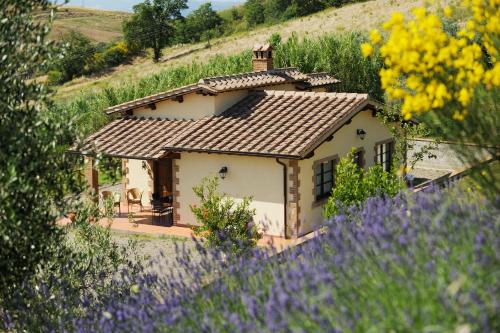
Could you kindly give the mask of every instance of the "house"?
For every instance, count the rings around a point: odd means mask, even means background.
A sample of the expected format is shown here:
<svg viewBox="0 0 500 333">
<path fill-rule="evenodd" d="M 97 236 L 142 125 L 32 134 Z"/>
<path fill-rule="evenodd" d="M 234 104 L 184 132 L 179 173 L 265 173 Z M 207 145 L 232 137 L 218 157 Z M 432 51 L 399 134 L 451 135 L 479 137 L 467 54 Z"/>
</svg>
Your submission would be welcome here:
<svg viewBox="0 0 500 333">
<path fill-rule="evenodd" d="M 148 206 L 152 194 L 164 191 L 173 194 L 174 224 L 181 226 L 197 225 L 189 206 L 198 203 L 192 189 L 205 176 L 221 174 L 220 190 L 237 199 L 246 196 L 253 197 L 252 206 L 256 209 L 255 222 L 268 236 L 297 237 L 317 229 L 322 223 L 322 208 L 334 184 L 334 171 L 339 159 L 355 148 L 357 161 L 362 168 L 378 163 L 389 169 L 393 145 L 391 133 L 375 115 L 380 105 L 365 94 L 328 92 L 339 80 L 325 73 L 305 74 L 294 68 L 273 69 L 272 48 L 268 45 L 255 47 L 253 51 L 254 72 L 202 79 L 197 83 L 111 107 L 106 110 L 106 114 L 120 117 L 86 139 L 80 152 L 86 155 L 100 153 L 122 158 L 125 174 L 123 184 L 125 189 L 138 188 L 143 191 L 143 204 Z M 97 188 L 96 173 L 89 162 L 88 176 L 90 184 Z"/>
</svg>

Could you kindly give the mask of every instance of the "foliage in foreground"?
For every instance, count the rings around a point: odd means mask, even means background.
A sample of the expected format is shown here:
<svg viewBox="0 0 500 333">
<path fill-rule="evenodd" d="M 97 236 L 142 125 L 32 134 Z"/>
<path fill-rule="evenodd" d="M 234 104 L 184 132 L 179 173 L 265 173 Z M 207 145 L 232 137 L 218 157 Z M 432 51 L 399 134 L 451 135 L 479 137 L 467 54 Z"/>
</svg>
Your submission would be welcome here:
<svg viewBox="0 0 500 333">
<path fill-rule="evenodd" d="M 90 220 L 97 221 L 101 216 L 98 209 L 77 204 L 77 220 L 70 232 L 76 242 L 71 242 L 66 231 L 55 223 L 59 217 L 68 211 L 73 194 L 82 192 L 82 185 L 75 169 L 76 162 L 74 156 L 66 154 L 67 142 L 74 140 L 74 124 L 71 118 L 46 111 L 51 105 L 44 87 L 35 81 L 27 79 L 28 75 L 47 68 L 48 62 L 55 54 L 53 46 L 45 41 L 49 29 L 44 22 L 34 23 L 32 17 L 34 9 L 47 9 L 51 5 L 49 1 L 13 1 L 0 1 L 0 79 L 3 83 L 0 87 L 0 222 L 0 330 L 12 332 L 60 331 L 59 320 L 62 316 L 78 316 L 82 296 L 94 300 L 104 289 L 109 290 L 112 275 L 123 265 L 130 266 L 129 275 L 134 272 L 133 265 L 126 260 L 130 254 L 112 241 L 108 230 L 88 224 Z"/>
<path fill-rule="evenodd" d="M 50 1 L 22 1 L 6 0 L 0 4 L 0 108 L 0 295 L 0 305 L 4 298 L 8 298 L 21 284 L 35 274 L 41 265 L 45 265 L 57 254 L 62 235 L 55 223 L 66 204 L 66 194 L 79 188 L 73 170 L 73 158 L 64 153 L 65 149 L 64 143 L 73 140 L 72 128 L 74 124 L 69 118 L 63 123 L 60 115 L 43 112 L 49 103 L 45 88 L 35 81 L 26 80 L 27 73 L 35 73 L 46 67 L 50 58 L 54 56 L 52 45 L 44 41 L 49 31 L 44 23 L 35 23 L 28 19 L 33 13 L 31 8 L 47 9 Z"/>
<path fill-rule="evenodd" d="M 372 198 L 362 207 L 353 209 L 348 215 L 339 215 L 329 222 L 325 232 L 313 240 L 274 256 L 267 251 L 256 249 L 251 256 L 222 258 L 219 252 L 208 252 L 204 246 L 198 246 L 203 258 L 195 261 L 191 253 L 184 250 L 179 253 L 176 268 L 169 272 L 158 269 L 146 271 L 136 279 L 128 278 L 127 269 L 113 285 L 116 289 L 100 294 L 98 303 L 84 303 L 83 317 L 72 315 L 60 316 L 60 322 L 72 323 L 77 331 L 120 332 L 154 332 L 158 331 L 189 332 L 207 331 L 228 332 L 326 331 L 333 332 L 425 332 L 496 332 L 500 326 L 498 296 L 500 247 L 497 236 L 500 231 L 500 214 L 498 203 L 481 202 L 473 195 L 454 189 L 443 191 L 432 189 L 425 193 L 401 194 L 392 199 Z M 51 299 L 46 304 L 59 303 L 61 299 Z"/>
<path fill-rule="evenodd" d="M 71 328 L 71 323 L 63 322 L 60 318 L 80 316 L 82 311 L 91 309 L 100 304 L 101 296 L 114 290 L 113 277 L 125 267 L 129 276 L 133 276 L 140 271 L 140 261 L 145 259 L 136 255 L 136 243 L 131 241 L 121 246 L 113 240 L 110 227 L 103 227 L 95 222 L 106 216 L 112 222 L 113 206 L 103 212 L 94 202 L 80 202 L 76 205 L 75 214 L 75 221 L 66 227 L 58 227 L 61 237 L 50 260 L 45 261 L 43 266 L 39 268 L 35 274 L 27 277 L 19 287 L 10 291 L 10 295 L 0 300 L 0 330 L 27 331 L 31 332 L 60 331 Z"/>
<path fill-rule="evenodd" d="M 466 17 L 466 23 L 456 31 L 447 31 L 446 27 L 454 20 L 452 7 L 443 8 L 445 19 L 441 19 L 436 13 L 424 7 L 413 9 L 413 18 L 405 19 L 403 14 L 395 13 L 383 25 L 385 37 L 377 30 L 371 32 L 371 43 L 362 44 L 363 53 L 368 56 L 374 54 L 374 45 L 382 44 L 377 51 L 383 59 L 386 66 L 380 72 L 382 86 L 390 99 L 402 102 L 401 114 L 407 119 L 413 118 L 426 124 L 434 137 L 466 144 L 455 145 L 457 154 L 465 162 L 473 166 L 481 163 L 485 156 L 477 153 L 478 148 L 469 143 L 480 145 L 494 160 L 500 159 L 499 144 L 500 113 L 497 111 L 500 100 L 500 30 L 499 18 L 500 12 L 498 1 L 474 1 L 464 0 L 458 8 Z M 493 199 L 500 191 L 498 175 L 491 164 L 480 165 L 474 175 L 486 194 Z"/>
<path fill-rule="evenodd" d="M 332 193 L 324 207 L 323 215 L 328 219 L 338 214 L 340 211 L 349 209 L 353 205 L 359 206 L 365 202 L 368 198 L 376 196 L 384 196 L 393 197 L 404 187 L 402 180 L 397 177 L 394 172 L 390 172 L 384 171 L 380 165 L 374 165 L 365 170 L 360 168 L 353 160 L 353 151 L 345 157 L 342 157 L 336 167 L 335 174 L 335 185 L 332 190 Z"/>
<path fill-rule="evenodd" d="M 190 207 L 197 220 L 201 225 L 195 228 L 195 233 L 204 237 L 207 241 L 207 245 L 213 247 L 226 251 L 233 254 L 241 254 L 256 246 L 256 242 L 261 236 L 252 221 L 256 209 L 250 209 L 251 198 L 245 197 L 238 203 L 232 198 L 218 191 L 219 182 L 217 177 L 211 178 L 204 178 L 201 183 L 192 189 L 200 202 L 199 206 L 195 205 Z"/>
</svg>

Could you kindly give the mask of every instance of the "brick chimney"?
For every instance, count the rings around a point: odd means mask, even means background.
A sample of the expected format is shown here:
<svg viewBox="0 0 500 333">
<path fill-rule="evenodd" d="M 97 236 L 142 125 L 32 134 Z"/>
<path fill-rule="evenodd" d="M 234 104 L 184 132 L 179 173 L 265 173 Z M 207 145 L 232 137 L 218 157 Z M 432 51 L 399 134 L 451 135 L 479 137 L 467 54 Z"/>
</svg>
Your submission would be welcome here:
<svg viewBox="0 0 500 333">
<path fill-rule="evenodd" d="M 256 72 L 274 70 L 272 53 L 273 49 L 269 43 L 265 45 L 258 45 L 254 46 L 253 51 L 253 61 L 252 59 L 253 67 L 253 71 Z"/>
</svg>

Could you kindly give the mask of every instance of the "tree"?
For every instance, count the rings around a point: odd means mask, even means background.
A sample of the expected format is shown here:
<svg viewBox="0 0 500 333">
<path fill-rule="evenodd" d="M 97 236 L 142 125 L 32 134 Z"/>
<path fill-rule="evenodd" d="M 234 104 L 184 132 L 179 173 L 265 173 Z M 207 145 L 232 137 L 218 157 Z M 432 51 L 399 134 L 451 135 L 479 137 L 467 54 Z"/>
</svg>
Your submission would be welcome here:
<svg viewBox="0 0 500 333">
<path fill-rule="evenodd" d="M 134 13 L 130 19 L 124 22 L 123 27 L 123 31 L 126 42 L 130 45 L 136 45 L 141 48 L 152 48 L 154 53 L 153 57 L 154 61 L 158 61 L 161 56 L 161 49 L 168 45 L 174 40 L 176 33 L 175 21 L 182 18 L 181 11 L 187 8 L 187 0 L 148 0 L 133 7 Z"/>
<path fill-rule="evenodd" d="M 48 60 L 53 59 L 55 55 L 54 45 L 46 41 L 48 30 L 47 23 L 33 21 L 34 10 L 48 10 L 53 4 L 48 0 L 3 0 L 0 6 L 0 81 L 0 128 L 0 247 L 0 309 L 4 300 L 12 295 L 14 290 L 20 290 L 22 284 L 33 277 L 58 251 L 56 246 L 62 242 L 62 232 L 56 225 L 56 220 L 65 209 L 65 199 L 68 194 L 78 190 L 73 178 L 75 174 L 71 156 L 64 153 L 68 147 L 64 143 L 73 141 L 73 127 L 71 122 L 62 122 L 60 114 L 45 112 L 50 105 L 45 87 L 36 80 L 29 80 L 29 74 L 40 72 L 48 67 Z"/>
<path fill-rule="evenodd" d="M 215 36 L 217 33 L 217 29 L 221 27 L 223 21 L 216 11 L 213 10 L 210 2 L 209 2 L 202 5 L 187 16 L 185 20 L 181 24 L 179 33 L 181 42 L 198 42 L 204 36 Z"/>
<path fill-rule="evenodd" d="M 61 40 L 63 44 L 63 55 L 56 63 L 56 67 L 63 75 L 63 81 L 69 81 L 75 77 L 83 75 L 85 72 L 86 68 L 90 62 L 89 61 L 93 57 L 96 52 L 96 48 L 91 41 L 91 40 L 79 32 L 71 31 L 70 32 L 62 36 Z"/>
<path fill-rule="evenodd" d="M 254 26 L 263 23 L 265 20 L 264 11 L 265 9 L 262 3 L 262 1 L 258 0 L 247 0 L 244 6 L 244 15 L 247 22 L 249 26 Z"/>
<path fill-rule="evenodd" d="M 269 0 L 265 2 L 265 17 L 266 21 L 271 22 L 275 22 L 280 21 L 283 17 L 283 15 L 287 8 L 290 3 L 290 1 L 286 0 Z"/>
<path fill-rule="evenodd" d="M 322 10 L 326 8 L 326 5 L 324 0 L 295 0 L 293 1 L 297 6 L 298 10 L 297 14 L 299 15 L 297 16 L 305 16 Z"/>
</svg>

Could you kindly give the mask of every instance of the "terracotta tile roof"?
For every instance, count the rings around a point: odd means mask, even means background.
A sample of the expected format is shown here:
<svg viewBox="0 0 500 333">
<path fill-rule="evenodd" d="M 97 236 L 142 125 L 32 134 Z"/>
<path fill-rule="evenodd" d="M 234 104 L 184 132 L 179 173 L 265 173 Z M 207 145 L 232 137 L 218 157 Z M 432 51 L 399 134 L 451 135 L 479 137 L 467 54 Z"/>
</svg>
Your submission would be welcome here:
<svg viewBox="0 0 500 333">
<path fill-rule="evenodd" d="M 283 68 L 260 72 L 253 72 L 231 75 L 201 79 L 198 84 L 207 86 L 219 92 L 229 91 L 241 89 L 249 89 L 257 87 L 279 84 L 297 82 L 307 80 L 308 76 L 302 73 L 296 68 Z"/>
<path fill-rule="evenodd" d="M 114 121 L 104 127 L 97 132 L 85 139 L 82 147 L 78 151 L 84 154 L 99 153 L 103 153 L 107 155 L 125 158 L 150 159 L 157 159 L 166 153 L 163 147 L 166 141 L 179 133 L 181 128 L 185 127 L 190 122 L 183 120 L 171 120 L 147 118 L 126 117 Z M 77 151 L 74 146 L 73 151 Z"/>
<path fill-rule="evenodd" d="M 319 82 L 328 81 L 327 74 L 323 73 L 319 73 L 320 77 L 313 74 L 303 74 L 296 68 L 283 68 L 262 72 L 253 72 L 223 76 L 201 79 L 198 83 L 165 92 L 160 93 L 110 107 L 105 110 L 106 114 L 111 114 L 125 111 L 137 108 L 161 101 L 192 93 L 201 93 L 214 94 L 222 92 L 244 89 L 249 89 L 287 83 L 302 82 L 313 80 L 315 82 Z"/>
<path fill-rule="evenodd" d="M 111 114 L 145 106 L 152 103 L 173 98 L 191 93 L 203 90 L 198 84 L 192 84 L 180 88 L 148 96 L 107 108 L 105 111 L 107 114 Z"/>
<path fill-rule="evenodd" d="M 376 103 L 369 100 L 368 95 L 364 94 L 331 93 L 268 91 L 262 91 L 253 93 L 218 116 L 210 116 L 193 122 L 183 128 L 182 132 L 169 140 L 164 147 L 169 151 L 177 152 L 186 151 L 208 152 L 249 155 L 259 155 L 294 158 L 303 158 L 357 113 L 369 104 L 377 107 Z"/>
<path fill-rule="evenodd" d="M 370 100 L 367 94 L 330 93 L 270 91 L 255 91 L 218 116 L 210 116 L 197 120 L 179 120 L 127 117 L 114 121 L 86 139 L 80 152 L 87 154 L 91 152 L 101 152 L 111 156 L 144 159 L 157 159 L 167 152 L 176 152 L 189 151 L 294 158 L 303 158 L 357 113 L 369 105 L 378 107 L 377 103 Z"/>
<path fill-rule="evenodd" d="M 307 74 L 308 78 L 306 84 L 311 87 L 324 86 L 333 84 L 341 82 L 340 81 L 328 73 L 324 72 L 321 72 L 317 73 L 311 73 Z"/>
</svg>

